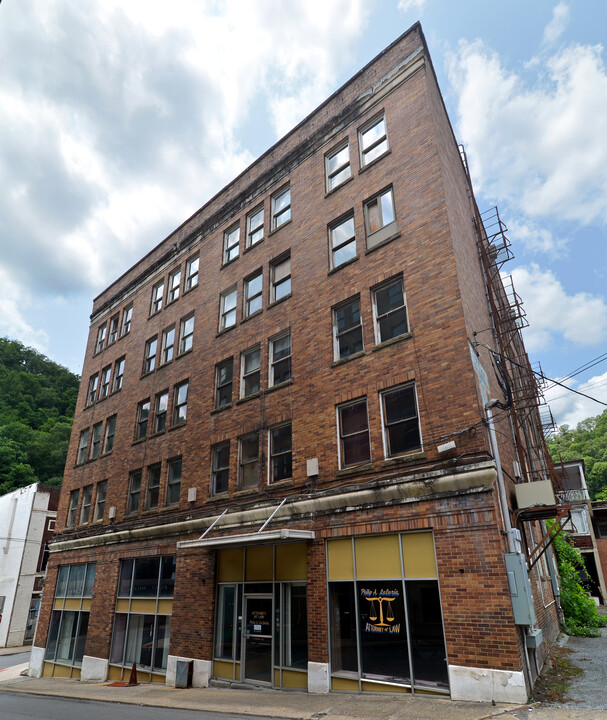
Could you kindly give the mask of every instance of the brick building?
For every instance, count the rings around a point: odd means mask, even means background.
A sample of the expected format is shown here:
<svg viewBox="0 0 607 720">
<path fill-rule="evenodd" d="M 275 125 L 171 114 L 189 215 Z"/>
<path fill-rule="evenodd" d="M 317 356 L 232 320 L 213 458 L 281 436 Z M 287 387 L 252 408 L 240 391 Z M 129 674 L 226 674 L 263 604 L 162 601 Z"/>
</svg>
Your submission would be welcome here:
<svg viewBox="0 0 607 720">
<path fill-rule="evenodd" d="M 194 684 L 245 682 L 314 691 L 437 692 L 459 699 L 525 700 L 558 628 L 549 551 L 528 571 L 525 561 L 542 535 L 541 521 L 529 509 L 519 517 L 512 512 L 515 485 L 549 478 L 534 386 L 515 311 L 498 273 L 509 247 L 499 218 L 483 223 L 475 204 L 465 162 L 448 119 L 420 26 L 416 24 L 94 300 L 88 344 L 41 614 L 30 672 L 37 675 L 120 680 L 136 661 L 140 679 L 175 684 L 177 660 L 192 660 Z M 506 561 L 528 615 L 511 603 Z"/>
</svg>

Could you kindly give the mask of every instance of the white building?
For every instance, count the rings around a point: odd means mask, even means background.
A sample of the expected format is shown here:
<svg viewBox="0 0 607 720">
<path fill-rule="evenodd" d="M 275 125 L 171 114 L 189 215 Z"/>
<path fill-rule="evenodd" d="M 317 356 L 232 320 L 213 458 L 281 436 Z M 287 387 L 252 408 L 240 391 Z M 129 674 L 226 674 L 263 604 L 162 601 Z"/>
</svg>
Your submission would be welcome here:
<svg viewBox="0 0 607 720">
<path fill-rule="evenodd" d="M 0 647 L 18 647 L 32 642 L 46 565 L 45 545 L 54 531 L 59 488 L 37 484 L 33 484 L 0 497 Z"/>
</svg>

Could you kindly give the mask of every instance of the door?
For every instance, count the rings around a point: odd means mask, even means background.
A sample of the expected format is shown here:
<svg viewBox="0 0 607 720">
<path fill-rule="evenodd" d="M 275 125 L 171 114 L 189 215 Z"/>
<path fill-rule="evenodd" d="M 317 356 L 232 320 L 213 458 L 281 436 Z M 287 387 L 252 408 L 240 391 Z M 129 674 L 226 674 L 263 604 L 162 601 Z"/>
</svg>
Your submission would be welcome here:
<svg viewBox="0 0 607 720">
<path fill-rule="evenodd" d="M 245 596 L 245 623 L 244 654 L 244 680 L 272 684 L 272 595 L 258 596 Z"/>
</svg>

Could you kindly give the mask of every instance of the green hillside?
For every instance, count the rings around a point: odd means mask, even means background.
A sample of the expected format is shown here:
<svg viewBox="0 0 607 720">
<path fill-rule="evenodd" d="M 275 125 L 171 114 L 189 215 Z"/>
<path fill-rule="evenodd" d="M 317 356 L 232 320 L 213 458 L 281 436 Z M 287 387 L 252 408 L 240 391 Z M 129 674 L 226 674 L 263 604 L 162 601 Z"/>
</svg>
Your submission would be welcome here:
<svg viewBox="0 0 607 720">
<path fill-rule="evenodd" d="M 583 459 L 585 464 L 586 478 L 591 499 L 598 499 L 607 500 L 607 409 L 601 415 L 586 419 L 578 424 L 575 429 L 571 429 L 566 425 L 561 426 L 556 434 L 547 440 L 550 454 L 554 462 Z"/>
<path fill-rule="evenodd" d="M 36 351 L 16 341 L 0 337 L 0 495 L 38 481 L 56 485 L 61 484 L 79 385 L 79 377 Z"/>
</svg>

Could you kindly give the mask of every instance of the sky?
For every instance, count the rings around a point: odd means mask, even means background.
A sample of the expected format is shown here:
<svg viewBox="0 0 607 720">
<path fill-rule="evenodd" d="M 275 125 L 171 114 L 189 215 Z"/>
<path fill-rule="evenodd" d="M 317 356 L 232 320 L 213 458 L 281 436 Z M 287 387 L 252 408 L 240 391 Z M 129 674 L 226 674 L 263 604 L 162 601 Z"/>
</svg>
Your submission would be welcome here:
<svg viewBox="0 0 607 720">
<path fill-rule="evenodd" d="M 503 267 L 523 301 L 529 326 L 522 331 L 533 366 L 561 381 L 585 365 L 592 365 L 564 383 L 607 404 L 607 75 L 606 64 L 607 4 L 602 0 L 460 0 L 171 0 L 0 0 L 0 334 L 32 346 L 75 372 L 81 373 L 93 297 L 130 267 L 417 20 L 421 22 L 457 140 L 464 145 L 480 211 L 498 206 L 515 258 Z M 549 384 L 545 393 L 557 423 L 571 425 L 602 412 L 606 406 Z"/>
</svg>

